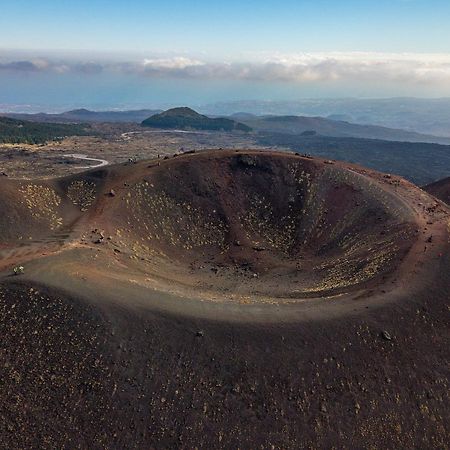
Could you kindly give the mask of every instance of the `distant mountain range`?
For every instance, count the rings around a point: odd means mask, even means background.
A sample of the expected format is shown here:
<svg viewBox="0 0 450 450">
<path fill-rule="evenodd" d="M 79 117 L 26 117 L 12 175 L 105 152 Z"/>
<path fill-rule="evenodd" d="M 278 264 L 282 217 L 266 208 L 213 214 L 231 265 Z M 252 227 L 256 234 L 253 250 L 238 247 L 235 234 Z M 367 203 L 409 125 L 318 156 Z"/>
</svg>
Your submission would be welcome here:
<svg viewBox="0 0 450 450">
<path fill-rule="evenodd" d="M 331 120 L 327 118 L 317 117 L 293 116 L 279 116 L 259 117 L 257 116 L 237 114 L 232 116 L 237 118 L 256 131 L 283 133 L 298 135 L 312 135 L 316 134 L 331 137 L 351 137 L 369 139 L 378 139 L 391 141 L 410 142 L 438 143 L 447 145 L 450 144 L 450 138 L 433 136 L 397 129 L 371 125 L 361 125 L 343 121 Z"/>
<path fill-rule="evenodd" d="M 62 123 L 84 123 L 95 122 L 99 123 L 103 122 L 124 123 L 140 123 L 150 116 L 161 112 L 161 110 L 153 110 L 149 109 L 122 111 L 92 111 L 85 109 L 77 109 L 57 114 L 39 113 L 34 114 L 20 113 L 0 113 L 0 115 L 6 116 L 11 118 L 39 122 Z"/>
<path fill-rule="evenodd" d="M 200 130 L 223 131 L 240 131 L 247 132 L 251 131 L 251 127 L 228 118 L 211 118 L 200 114 L 188 107 L 181 107 L 177 108 L 173 108 L 158 114 L 153 115 L 142 122 L 142 126 L 164 129 L 189 129 Z"/>
<path fill-rule="evenodd" d="M 241 111 L 258 115 L 279 115 L 318 116 L 335 120 L 342 120 L 357 124 L 376 125 L 437 136 L 450 137 L 450 98 L 427 99 L 423 98 L 392 98 L 380 99 L 348 98 L 334 99 L 304 99 L 288 101 L 266 101 L 256 100 L 221 102 L 203 106 L 199 109 L 204 113 L 210 115 L 219 115 L 228 116 L 236 112 Z"/>
<path fill-rule="evenodd" d="M 354 98 L 306 99 L 284 101 L 243 100 L 226 102 L 220 102 L 196 107 L 195 109 L 209 117 L 228 117 L 234 120 L 241 121 L 256 116 L 296 116 L 317 117 L 363 125 L 373 125 L 423 134 L 429 136 L 446 137 L 450 138 L 450 98 L 427 99 L 423 98 L 396 98 L 376 99 Z M 77 109 L 59 114 L 44 114 L 3 113 L 3 115 L 19 119 L 47 122 L 119 122 L 140 123 L 147 118 L 163 110 L 154 108 L 124 111 L 91 111 L 84 109 Z M 10 105 L 1 105 L 6 110 L 14 111 Z"/>
<path fill-rule="evenodd" d="M 125 111 L 92 111 L 85 109 L 79 109 L 57 114 L 38 113 L 32 114 L 4 113 L 3 115 L 12 118 L 37 122 L 56 123 L 98 123 L 102 122 L 125 123 L 135 123 L 160 128 L 183 128 L 219 130 L 217 129 L 249 131 L 283 133 L 295 135 L 319 135 L 333 137 L 351 137 L 369 139 L 378 139 L 391 141 L 412 142 L 437 143 L 446 145 L 450 144 L 450 137 L 442 137 L 382 126 L 358 124 L 343 120 L 350 118 L 344 114 L 333 114 L 329 118 L 292 115 L 283 116 L 273 115 L 260 116 L 246 112 L 234 113 L 228 116 L 216 116 L 210 117 L 200 114 L 189 108 L 174 108 L 166 111 L 146 109 Z"/>
</svg>

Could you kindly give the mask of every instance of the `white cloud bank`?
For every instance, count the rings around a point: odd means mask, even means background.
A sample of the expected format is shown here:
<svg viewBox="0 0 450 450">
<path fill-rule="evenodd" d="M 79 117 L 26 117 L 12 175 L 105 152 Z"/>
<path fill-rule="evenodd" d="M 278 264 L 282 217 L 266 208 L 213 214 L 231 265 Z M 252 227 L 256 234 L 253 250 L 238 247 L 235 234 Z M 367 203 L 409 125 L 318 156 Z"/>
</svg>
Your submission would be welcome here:
<svg viewBox="0 0 450 450">
<path fill-rule="evenodd" d="M 182 56 L 159 57 L 118 61 L 94 60 L 70 60 L 46 58 L 12 59 L 2 58 L 0 52 L 0 72 L 51 72 L 60 74 L 75 73 L 90 75 L 104 72 L 137 75 L 152 78 L 216 79 L 298 83 L 345 81 L 380 82 L 385 81 L 397 83 L 430 84 L 436 86 L 450 87 L 450 54 L 417 54 L 350 52 L 330 52 L 328 53 L 266 54 L 252 55 L 245 60 L 237 61 L 214 61 Z"/>
</svg>

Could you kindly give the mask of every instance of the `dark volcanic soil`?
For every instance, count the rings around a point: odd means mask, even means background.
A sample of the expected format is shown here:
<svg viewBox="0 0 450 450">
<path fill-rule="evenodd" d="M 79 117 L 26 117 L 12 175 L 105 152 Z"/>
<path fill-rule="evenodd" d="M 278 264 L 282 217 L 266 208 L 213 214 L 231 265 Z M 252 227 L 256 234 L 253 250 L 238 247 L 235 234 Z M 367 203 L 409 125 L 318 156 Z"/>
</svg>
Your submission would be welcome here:
<svg viewBox="0 0 450 450">
<path fill-rule="evenodd" d="M 248 151 L 214 151 L 104 168 L 69 177 L 46 181 L 0 180 L 0 308 L 1 344 L 0 437 L 7 449 L 32 448 L 296 448 L 442 449 L 448 447 L 448 304 L 450 285 L 449 208 L 406 181 L 354 166 L 284 153 Z M 13 266 L 24 265 L 24 275 L 12 276 Z"/>
</svg>

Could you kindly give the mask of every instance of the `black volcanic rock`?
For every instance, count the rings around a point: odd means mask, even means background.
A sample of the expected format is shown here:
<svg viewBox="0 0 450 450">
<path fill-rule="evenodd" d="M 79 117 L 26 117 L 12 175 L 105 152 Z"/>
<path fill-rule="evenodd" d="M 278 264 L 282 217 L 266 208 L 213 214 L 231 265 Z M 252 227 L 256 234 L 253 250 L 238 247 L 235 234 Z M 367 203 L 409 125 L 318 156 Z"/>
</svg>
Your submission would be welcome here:
<svg viewBox="0 0 450 450">
<path fill-rule="evenodd" d="M 152 116 L 142 122 L 143 127 L 144 126 L 156 128 L 177 129 L 211 130 L 214 131 L 243 131 L 247 132 L 252 130 L 249 126 L 243 124 L 230 119 L 222 118 L 211 118 L 200 114 L 188 107 L 180 107 L 178 108 L 174 108 Z"/>
</svg>

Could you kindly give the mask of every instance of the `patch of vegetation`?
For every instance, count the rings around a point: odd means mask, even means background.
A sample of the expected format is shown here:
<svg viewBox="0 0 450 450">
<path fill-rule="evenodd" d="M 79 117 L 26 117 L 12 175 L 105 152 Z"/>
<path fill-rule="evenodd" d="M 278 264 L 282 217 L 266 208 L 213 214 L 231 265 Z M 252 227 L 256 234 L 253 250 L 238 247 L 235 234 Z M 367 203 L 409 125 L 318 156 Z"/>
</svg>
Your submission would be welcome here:
<svg viewBox="0 0 450 450">
<path fill-rule="evenodd" d="M 141 125 L 150 127 L 168 129 L 187 129 L 200 130 L 223 131 L 241 131 L 248 132 L 252 129 L 248 126 L 230 119 L 224 118 L 212 118 L 202 115 L 191 109 L 186 107 L 174 108 L 159 114 L 154 115 L 143 121 Z"/>
<path fill-rule="evenodd" d="M 59 141 L 68 136 L 75 136 L 90 135 L 94 134 L 88 125 L 80 124 L 68 124 L 48 123 L 32 122 L 13 119 L 5 117 L 0 117 L 0 143 L 23 144 L 43 144 L 49 141 Z"/>
</svg>

